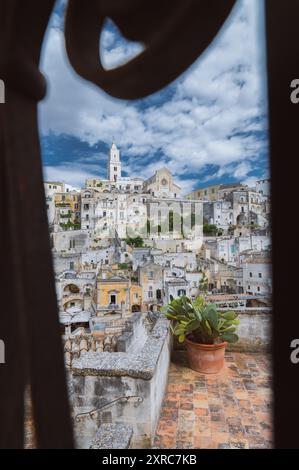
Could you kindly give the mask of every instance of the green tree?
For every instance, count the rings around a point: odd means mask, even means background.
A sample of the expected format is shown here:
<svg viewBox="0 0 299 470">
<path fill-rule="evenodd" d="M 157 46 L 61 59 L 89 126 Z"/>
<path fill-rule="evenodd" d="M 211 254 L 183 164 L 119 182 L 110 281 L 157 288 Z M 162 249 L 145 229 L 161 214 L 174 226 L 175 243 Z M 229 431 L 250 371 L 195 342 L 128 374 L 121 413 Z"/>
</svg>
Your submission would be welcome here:
<svg viewBox="0 0 299 470">
<path fill-rule="evenodd" d="M 209 236 L 217 236 L 218 232 L 218 229 L 216 225 L 212 224 L 204 224 L 203 227 L 203 231 L 204 235 Z"/>
<path fill-rule="evenodd" d="M 144 246 L 144 240 L 139 236 L 138 236 L 134 238 L 129 237 L 125 239 L 126 243 L 130 246 L 136 248 L 140 248 Z"/>
</svg>

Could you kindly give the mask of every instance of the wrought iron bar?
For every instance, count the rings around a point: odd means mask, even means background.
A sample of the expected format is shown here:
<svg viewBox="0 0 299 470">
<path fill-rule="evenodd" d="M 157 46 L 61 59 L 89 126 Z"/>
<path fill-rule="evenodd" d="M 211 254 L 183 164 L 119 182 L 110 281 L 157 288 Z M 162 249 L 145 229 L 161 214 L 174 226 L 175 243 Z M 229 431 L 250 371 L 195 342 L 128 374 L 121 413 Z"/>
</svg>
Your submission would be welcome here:
<svg viewBox="0 0 299 470">
<path fill-rule="evenodd" d="M 131 399 L 136 398 L 139 403 L 143 403 L 143 397 L 132 395 L 130 396 L 125 396 L 119 397 L 109 402 L 104 404 L 100 407 L 96 409 L 91 410 L 87 412 L 78 413 L 75 417 L 75 422 L 80 422 L 81 417 L 85 416 L 89 416 L 91 419 L 95 419 L 93 417 L 94 414 L 99 412 L 104 408 L 111 405 L 123 400 L 127 402 Z"/>
</svg>

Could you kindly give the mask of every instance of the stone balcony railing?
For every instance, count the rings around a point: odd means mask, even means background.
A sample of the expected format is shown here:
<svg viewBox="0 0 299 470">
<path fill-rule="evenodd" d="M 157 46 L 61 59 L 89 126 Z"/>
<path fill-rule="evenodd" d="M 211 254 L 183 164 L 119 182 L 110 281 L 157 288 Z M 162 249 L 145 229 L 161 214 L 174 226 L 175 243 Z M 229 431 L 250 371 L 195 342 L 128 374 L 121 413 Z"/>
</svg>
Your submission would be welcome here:
<svg viewBox="0 0 299 470">
<path fill-rule="evenodd" d="M 65 363 L 68 368 L 72 366 L 74 360 L 80 358 L 84 353 L 91 352 L 95 352 L 99 353 L 104 352 L 112 352 L 116 350 L 117 341 L 117 337 L 113 335 L 104 334 L 101 336 L 90 334 L 85 334 L 69 336 L 64 338 L 64 345 Z M 121 331 L 117 334 L 120 335 Z"/>
</svg>

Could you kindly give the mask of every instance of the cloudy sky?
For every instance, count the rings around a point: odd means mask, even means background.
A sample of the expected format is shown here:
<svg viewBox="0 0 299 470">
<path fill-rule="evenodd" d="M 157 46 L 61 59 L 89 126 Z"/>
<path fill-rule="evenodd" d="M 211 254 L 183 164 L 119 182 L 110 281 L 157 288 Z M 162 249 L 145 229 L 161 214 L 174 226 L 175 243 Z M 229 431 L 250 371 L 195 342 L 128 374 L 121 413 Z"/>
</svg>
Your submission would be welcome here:
<svg viewBox="0 0 299 470">
<path fill-rule="evenodd" d="M 185 192 L 212 184 L 240 181 L 252 184 L 254 180 L 268 176 L 267 135 L 267 105 L 266 101 L 263 14 L 262 0 L 239 0 L 230 18 L 208 51 L 178 80 L 160 92 L 136 102 L 117 100 L 79 78 L 71 68 L 65 53 L 63 30 L 64 1 L 60 0 L 55 8 L 44 45 L 41 67 L 48 81 L 48 96 L 39 107 L 39 121 L 44 165 L 45 179 L 65 181 L 76 186 L 83 185 L 86 178 L 91 176 L 106 177 L 107 152 L 114 138 L 121 151 L 124 175 L 150 177 L 160 166 L 168 166 Z M 105 66 L 112 67 L 139 53 L 143 45 L 126 42 L 112 23 L 108 21 L 101 39 L 100 53 Z"/>
</svg>

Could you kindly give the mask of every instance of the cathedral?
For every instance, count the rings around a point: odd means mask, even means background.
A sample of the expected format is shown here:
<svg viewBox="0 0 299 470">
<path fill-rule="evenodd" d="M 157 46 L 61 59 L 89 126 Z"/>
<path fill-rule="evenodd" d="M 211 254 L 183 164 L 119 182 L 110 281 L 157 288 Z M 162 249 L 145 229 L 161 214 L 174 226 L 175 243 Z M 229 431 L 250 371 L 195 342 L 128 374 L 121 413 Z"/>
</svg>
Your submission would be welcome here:
<svg viewBox="0 0 299 470">
<path fill-rule="evenodd" d="M 118 189 L 120 192 L 131 193 L 140 193 L 145 192 L 150 194 L 154 197 L 161 198 L 180 198 L 181 188 L 174 181 L 174 179 L 170 171 L 165 167 L 157 170 L 153 176 L 146 180 L 139 177 L 122 177 L 122 165 L 120 156 L 120 152 L 115 143 L 113 142 L 109 152 L 107 167 L 107 179 L 88 179 L 86 182 L 86 188 L 100 188 L 110 190 L 114 188 Z"/>
</svg>

